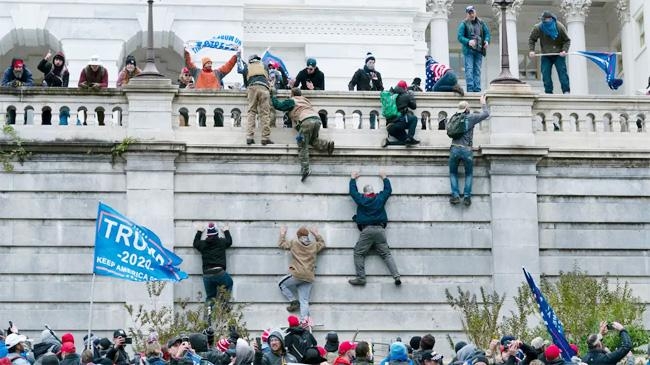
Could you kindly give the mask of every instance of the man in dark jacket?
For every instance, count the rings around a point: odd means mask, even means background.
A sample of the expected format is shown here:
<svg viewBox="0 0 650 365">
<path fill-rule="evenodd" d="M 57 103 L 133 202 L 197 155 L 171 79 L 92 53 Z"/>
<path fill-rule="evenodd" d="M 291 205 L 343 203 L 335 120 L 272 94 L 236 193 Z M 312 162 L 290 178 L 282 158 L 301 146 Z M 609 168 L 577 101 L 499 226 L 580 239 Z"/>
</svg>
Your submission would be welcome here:
<svg viewBox="0 0 650 365">
<path fill-rule="evenodd" d="M 382 179 L 384 185 L 383 190 L 376 195 L 373 188 L 370 184 L 363 187 L 363 194 L 358 193 L 356 181 L 360 174 L 356 171 L 351 173 L 351 179 L 349 183 L 349 193 L 354 201 L 357 205 L 357 210 L 356 214 L 353 218 L 361 232 L 358 240 L 354 248 L 354 259 L 356 274 L 356 278 L 348 280 L 351 285 L 360 285 L 362 286 L 366 284 L 365 272 L 365 257 L 373 246 L 377 252 L 386 264 L 394 280 L 395 285 L 401 285 L 400 275 L 390 251 L 385 234 L 385 228 L 388 220 L 385 205 L 392 192 L 391 184 L 384 171 L 380 171 L 379 175 Z"/>
<path fill-rule="evenodd" d="M 619 347 L 614 351 L 610 352 L 606 351 L 602 342 L 602 338 L 608 331 L 607 322 L 602 322 L 601 324 L 599 333 L 590 335 L 587 340 L 587 343 L 589 351 L 581 360 L 589 365 L 615 365 L 627 355 L 632 350 L 632 344 L 631 337 L 623 326 L 618 322 L 612 322 L 611 327 L 619 332 L 621 343 Z"/>
<path fill-rule="evenodd" d="M 33 81 L 32 74 L 25 66 L 23 60 L 18 58 L 13 58 L 10 66 L 4 72 L 2 81 L 1 85 L 4 87 L 14 87 L 29 86 L 33 86 Z"/>
<path fill-rule="evenodd" d="M 76 353 L 76 349 L 74 343 L 70 342 L 65 342 L 62 346 L 60 351 L 60 355 L 62 359 L 59 365 L 81 365 L 81 359 L 80 355 Z"/>
<path fill-rule="evenodd" d="M 308 348 L 316 346 L 317 342 L 313 335 L 307 330 L 301 326 L 298 317 L 292 315 L 288 317 L 289 326 L 286 331 L 286 335 L 284 339 L 287 352 L 295 357 L 298 361 L 302 363 L 304 359 L 305 353 Z"/>
<path fill-rule="evenodd" d="M 225 238 L 220 238 L 218 234 L 218 230 L 214 223 L 210 222 L 207 227 L 206 240 L 201 240 L 204 227 L 198 223 L 195 227 L 197 231 L 194 239 L 193 246 L 201 253 L 202 259 L 203 280 L 206 293 L 206 302 L 209 302 L 216 298 L 218 293 L 218 288 L 224 288 L 230 295 L 233 285 L 233 280 L 226 270 L 226 249 L 232 245 L 232 240 L 228 226 L 221 227 Z"/>
<path fill-rule="evenodd" d="M 407 91 L 407 85 L 405 81 L 402 80 L 398 82 L 396 87 L 389 90 L 394 94 L 398 94 L 395 102 L 400 115 L 386 120 L 388 126 L 386 127 L 388 134 L 407 145 L 411 145 L 420 144 L 419 140 L 414 139 L 414 135 L 417 127 L 417 117 L 409 110 L 414 110 L 417 106 L 413 92 Z M 384 148 L 387 144 L 387 139 L 384 145 Z"/>
<path fill-rule="evenodd" d="M 119 329 L 113 332 L 113 346 L 106 354 L 106 358 L 111 360 L 115 365 L 128 365 L 130 361 L 129 360 L 129 356 L 124 347 L 126 342 L 127 334 L 123 329 Z"/>
<path fill-rule="evenodd" d="M 69 72 L 65 64 L 65 55 L 60 51 L 55 54 L 51 62 L 49 61 L 52 56 L 51 52 L 48 52 L 40 62 L 36 68 L 44 74 L 44 83 L 49 87 L 68 87 L 69 79 Z"/>
<path fill-rule="evenodd" d="M 325 87 L 324 74 L 316 65 L 317 65 L 316 59 L 312 58 L 308 58 L 307 61 L 306 68 L 300 71 L 297 75 L 293 83 L 292 87 L 299 87 L 303 90 L 324 90 Z"/>
<path fill-rule="evenodd" d="M 551 13 L 547 11 L 542 13 L 541 21 L 533 26 L 529 38 L 529 58 L 535 57 L 535 44 L 539 38 L 542 54 L 550 54 L 552 55 L 541 56 L 541 70 L 545 93 L 549 94 L 553 94 L 553 84 L 551 76 L 553 64 L 555 66 L 561 86 L 562 92 L 566 94 L 570 93 L 570 85 L 566 63 L 566 55 L 569 50 L 571 42 L 566 29 L 563 24 L 559 23 L 556 17 Z"/>
<path fill-rule="evenodd" d="M 368 52 L 365 58 L 365 63 L 364 67 L 356 71 L 348 85 L 349 91 L 353 91 L 356 87 L 356 91 L 383 91 L 384 89 L 381 74 L 375 68 L 376 59 L 372 53 Z M 376 117 L 374 113 L 370 115 L 370 129 L 375 129 Z"/>
<path fill-rule="evenodd" d="M 271 351 L 263 354 L 260 361 L 259 355 L 256 353 L 254 365 L 284 365 L 288 363 L 298 363 L 297 359 L 291 354 L 286 352 L 283 335 L 278 331 L 274 331 L 268 336 L 267 342 Z M 261 349 L 257 350 L 261 352 Z"/>
<path fill-rule="evenodd" d="M 567 362 L 561 355 L 561 351 L 557 345 L 553 344 L 549 346 L 544 352 L 545 364 L 548 365 L 568 365 L 573 363 Z"/>
</svg>

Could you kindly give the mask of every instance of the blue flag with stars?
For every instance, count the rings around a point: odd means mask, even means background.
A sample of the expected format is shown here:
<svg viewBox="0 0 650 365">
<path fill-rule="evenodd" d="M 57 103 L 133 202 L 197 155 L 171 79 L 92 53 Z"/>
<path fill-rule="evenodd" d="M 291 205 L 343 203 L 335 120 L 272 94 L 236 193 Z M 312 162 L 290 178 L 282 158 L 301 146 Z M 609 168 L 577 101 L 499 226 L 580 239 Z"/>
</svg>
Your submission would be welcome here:
<svg viewBox="0 0 650 365">
<path fill-rule="evenodd" d="M 570 347 L 568 342 L 565 337 L 563 325 L 535 283 L 533 277 L 527 272 L 525 268 L 522 268 L 527 282 L 538 305 L 540 313 L 554 344 L 560 348 L 563 359 L 569 362 L 571 361 L 571 357 L 575 355 L 574 351 Z"/>
<path fill-rule="evenodd" d="M 623 83 L 623 79 L 616 79 L 616 69 L 617 57 L 616 53 L 603 52 L 583 51 L 577 51 L 578 54 L 584 56 L 592 61 L 605 72 L 606 76 L 606 81 L 610 89 L 615 90 L 619 88 Z"/>
<path fill-rule="evenodd" d="M 179 266 L 183 260 L 174 253 L 163 246 L 159 237 L 147 228 L 139 225 L 109 206 L 100 202 L 97 216 L 93 273 L 98 275 L 109 276 L 132 281 L 179 281 L 187 278 L 188 274 L 180 270 Z"/>
</svg>

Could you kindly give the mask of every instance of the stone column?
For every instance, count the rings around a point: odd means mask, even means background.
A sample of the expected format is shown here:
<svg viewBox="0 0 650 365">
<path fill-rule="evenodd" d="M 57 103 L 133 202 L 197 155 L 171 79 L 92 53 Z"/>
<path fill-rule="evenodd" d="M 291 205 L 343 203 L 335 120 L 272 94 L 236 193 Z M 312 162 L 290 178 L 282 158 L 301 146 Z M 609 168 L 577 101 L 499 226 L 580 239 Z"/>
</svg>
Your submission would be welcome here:
<svg viewBox="0 0 650 365">
<path fill-rule="evenodd" d="M 483 62 L 485 72 L 482 72 L 482 79 L 481 81 L 482 85 L 489 85 L 490 81 L 498 77 L 501 71 L 500 48 L 500 15 L 489 17 L 479 15 L 481 19 L 487 23 L 491 36 L 491 44 L 487 51 L 487 55 Z M 489 0 L 491 4 L 493 0 Z"/>
<path fill-rule="evenodd" d="M 166 140 L 168 141 L 173 140 L 173 118 L 172 101 L 174 96 L 178 90 L 178 86 L 172 85 L 170 79 L 141 77 L 132 79 L 124 89 L 128 102 L 128 119 L 127 128 L 129 136 L 137 139 Z"/>
<path fill-rule="evenodd" d="M 626 95 L 634 95 L 636 88 L 636 79 L 634 63 L 633 45 L 634 39 L 634 30 L 631 18 L 629 4 L 629 0 L 618 0 L 616 6 L 618 17 L 621 23 L 621 53 L 624 75 L 624 85 Z"/>
<path fill-rule="evenodd" d="M 566 19 L 568 35 L 571 40 L 570 52 L 582 51 L 586 50 L 585 31 L 585 21 L 590 5 L 591 7 L 592 0 L 562 0 L 561 7 Z M 568 58 L 568 71 L 570 79 L 571 94 L 585 95 L 589 93 L 588 83 L 587 62 L 587 58 L 577 55 L 570 55 Z"/>
<path fill-rule="evenodd" d="M 514 0 L 513 4 L 506 10 L 506 22 L 508 41 L 508 46 L 510 70 L 511 74 L 515 77 L 519 77 L 519 70 L 518 47 L 516 21 L 517 23 L 517 18 L 524 0 Z M 499 31 L 501 28 L 501 11 L 499 7 L 495 6 L 494 5 L 493 10 L 495 17 L 499 22 Z M 501 55 L 501 36 L 495 37 L 495 34 L 492 34 L 492 43 L 495 45 L 497 40 L 500 46 L 494 49 Z M 499 70 L 500 68 L 500 61 L 499 63 Z"/>
<path fill-rule="evenodd" d="M 427 12 L 431 13 L 430 38 L 430 53 L 433 58 L 439 62 L 444 64 L 449 65 L 449 49 L 448 20 L 449 20 L 448 16 L 452 10 L 453 0 L 427 0 L 426 6 Z M 454 42 L 455 40 L 455 33 L 454 35 Z"/>
</svg>

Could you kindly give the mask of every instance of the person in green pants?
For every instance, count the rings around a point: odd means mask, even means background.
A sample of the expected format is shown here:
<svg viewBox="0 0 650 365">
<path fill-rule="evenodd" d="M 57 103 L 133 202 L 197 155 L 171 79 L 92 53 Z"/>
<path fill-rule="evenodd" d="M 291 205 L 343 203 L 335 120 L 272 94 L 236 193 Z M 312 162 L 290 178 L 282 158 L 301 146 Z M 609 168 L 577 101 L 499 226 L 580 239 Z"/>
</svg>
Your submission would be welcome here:
<svg viewBox="0 0 650 365">
<path fill-rule="evenodd" d="M 328 155 L 332 155 L 334 148 L 334 141 L 330 141 L 319 138 L 319 132 L 321 125 L 321 120 L 319 114 L 313 107 L 308 99 L 302 96 L 300 88 L 291 88 L 291 98 L 280 101 L 273 94 L 272 99 L 272 103 L 275 109 L 287 112 L 292 120 L 297 122 L 297 128 L 299 132 L 296 140 L 300 149 L 299 155 L 301 167 L 301 181 L 304 182 L 311 173 L 309 161 L 309 145 L 318 150 L 327 150 Z"/>
</svg>

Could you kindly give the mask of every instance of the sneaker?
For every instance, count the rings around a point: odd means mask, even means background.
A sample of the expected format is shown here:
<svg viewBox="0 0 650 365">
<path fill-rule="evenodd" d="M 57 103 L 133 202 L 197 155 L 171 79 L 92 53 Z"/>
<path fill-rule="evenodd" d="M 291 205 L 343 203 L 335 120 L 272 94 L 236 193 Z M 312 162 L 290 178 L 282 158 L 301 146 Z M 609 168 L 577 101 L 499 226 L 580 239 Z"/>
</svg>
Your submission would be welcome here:
<svg viewBox="0 0 650 365">
<path fill-rule="evenodd" d="M 327 152 L 330 157 L 333 153 L 335 144 L 334 141 L 329 141 L 327 145 Z"/>
<path fill-rule="evenodd" d="M 356 278 L 348 280 L 349 284 L 357 286 L 363 286 L 367 283 L 366 282 L 365 278 L 361 278 L 357 277 Z"/>
<path fill-rule="evenodd" d="M 456 205 L 460 203 L 460 197 L 454 196 L 452 196 L 449 201 L 451 205 Z"/>
<path fill-rule="evenodd" d="M 295 312 L 299 310 L 300 309 L 300 305 L 298 300 L 294 300 L 290 302 L 290 303 L 286 308 L 287 311 L 290 312 Z"/>
<path fill-rule="evenodd" d="M 270 144 L 274 144 L 275 143 L 271 140 L 269 139 L 265 139 L 261 141 L 261 144 L 264 145 Z"/>
<path fill-rule="evenodd" d="M 248 145 L 255 144 L 255 142 L 253 138 L 247 138 L 246 140 L 246 144 Z"/>
<path fill-rule="evenodd" d="M 399 276 L 398 276 L 394 278 L 394 283 L 396 286 L 400 286 L 402 283 Z"/>
<path fill-rule="evenodd" d="M 463 200 L 463 204 L 466 206 L 470 206 L 471 204 L 471 198 L 469 197 L 464 197 Z"/>
<path fill-rule="evenodd" d="M 460 96 L 464 96 L 464 92 L 462 88 L 457 84 L 456 85 L 452 87 L 452 91 L 455 93 L 459 94 Z"/>
<path fill-rule="evenodd" d="M 307 177 L 311 175 L 311 169 L 307 169 L 309 170 L 305 171 L 302 173 L 301 182 L 304 182 L 307 178 Z"/>
</svg>

